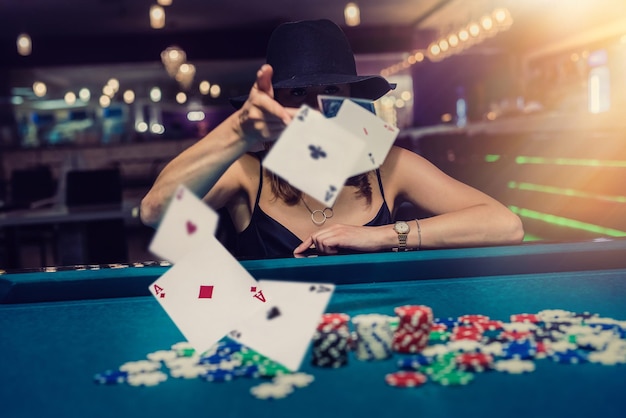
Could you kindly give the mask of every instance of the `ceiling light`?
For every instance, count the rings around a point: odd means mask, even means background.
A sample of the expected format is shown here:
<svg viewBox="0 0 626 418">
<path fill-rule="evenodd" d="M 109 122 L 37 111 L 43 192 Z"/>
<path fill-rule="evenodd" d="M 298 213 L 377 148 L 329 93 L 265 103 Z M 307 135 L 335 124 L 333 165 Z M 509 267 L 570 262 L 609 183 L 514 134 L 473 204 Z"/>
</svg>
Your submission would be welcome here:
<svg viewBox="0 0 626 418">
<path fill-rule="evenodd" d="M 221 88 L 219 85 L 215 84 L 211 86 L 210 90 L 210 94 L 212 98 L 216 98 L 220 96 L 221 92 Z"/>
<path fill-rule="evenodd" d="M 150 26 L 154 29 L 162 29 L 165 25 L 165 10 L 159 5 L 152 5 L 149 12 L 150 18 Z"/>
<path fill-rule="evenodd" d="M 99 103 L 101 107 L 106 108 L 110 106 L 111 102 L 111 100 L 109 96 L 103 95 L 99 97 Z"/>
<path fill-rule="evenodd" d="M 134 102 L 135 98 L 135 94 L 133 90 L 125 90 L 123 94 L 123 101 L 127 104 L 131 104 Z"/>
<path fill-rule="evenodd" d="M 175 98 L 178 104 L 184 104 L 187 100 L 187 96 L 184 92 L 181 92 L 177 93 Z"/>
<path fill-rule="evenodd" d="M 204 80 L 205 81 L 200 82 L 199 86 L 199 90 L 201 94 L 206 95 L 208 94 L 210 89 L 211 85 L 208 81 Z"/>
<path fill-rule="evenodd" d="M 162 6 L 170 6 L 172 4 L 172 0 L 157 0 L 157 3 Z"/>
<path fill-rule="evenodd" d="M 191 85 L 193 81 L 196 71 L 195 66 L 192 64 L 186 63 L 181 64 L 175 77 L 175 78 L 180 84 L 184 89 L 188 89 Z"/>
<path fill-rule="evenodd" d="M 31 54 L 32 50 L 32 43 L 31 39 L 29 35 L 25 33 L 23 33 L 18 36 L 16 44 L 17 44 L 17 53 L 23 56 L 27 56 Z"/>
<path fill-rule="evenodd" d="M 159 102 L 161 99 L 162 95 L 161 91 L 159 87 L 153 87 L 150 91 L 149 96 L 150 94 L 150 99 L 154 102 Z"/>
<path fill-rule="evenodd" d="M 38 97 L 42 97 L 46 95 L 47 91 L 47 87 L 45 83 L 41 82 L 35 82 L 33 85 L 33 90 L 34 94 Z"/>
<path fill-rule="evenodd" d="M 358 26 L 360 23 L 360 9 L 356 3 L 350 2 L 345 6 L 344 11 L 344 15 L 345 21 L 348 26 Z"/>
<path fill-rule="evenodd" d="M 119 90 L 119 82 L 116 78 L 112 78 L 108 80 L 107 85 L 111 87 L 115 93 L 116 92 Z"/>
<path fill-rule="evenodd" d="M 170 46 L 161 52 L 161 60 L 167 72 L 171 77 L 175 77 L 180 67 L 186 60 L 186 53 L 180 48 L 176 46 Z"/>
<path fill-rule="evenodd" d="M 84 102 L 85 102 L 89 101 L 91 94 L 89 89 L 87 88 L 81 88 L 79 91 L 78 95 L 80 99 Z"/>
<path fill-rule="evenodd" d="M 74 105 L 76 101 L 76 97 L 75 93 L 71 92 L 67 92 L 64 96 L 64 100 L 67 105 Z"/>
</svg>

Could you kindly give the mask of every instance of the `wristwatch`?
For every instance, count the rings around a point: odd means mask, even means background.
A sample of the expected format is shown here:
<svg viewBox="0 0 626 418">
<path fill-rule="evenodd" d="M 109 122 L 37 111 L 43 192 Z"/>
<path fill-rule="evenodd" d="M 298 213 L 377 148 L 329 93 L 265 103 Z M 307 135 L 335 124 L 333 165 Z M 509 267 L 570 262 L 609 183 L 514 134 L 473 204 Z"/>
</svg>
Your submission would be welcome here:
<svg viewBox="0 0 626 418">
<path fill-rule="evenodd" d="M 397 248 L 394 248 L 394 251 L 407 251 L 407 238 L 409 231 L 410 233 L 410 228 L 408 223 L 404 221 L 397 221 L 394 226 L 394 231 L 398 234 L 398 238 L 399 244 Z"/>
</svg>

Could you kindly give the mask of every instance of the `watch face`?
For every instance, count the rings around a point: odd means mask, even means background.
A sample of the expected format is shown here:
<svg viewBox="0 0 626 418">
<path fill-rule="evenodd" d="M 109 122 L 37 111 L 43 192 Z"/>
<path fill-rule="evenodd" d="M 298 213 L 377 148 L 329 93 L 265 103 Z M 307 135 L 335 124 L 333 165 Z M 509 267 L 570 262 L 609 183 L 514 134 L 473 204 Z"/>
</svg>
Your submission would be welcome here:
<svg viewBox="0 0 626 418">
<path fill-rule="evenodd" d="M 397 222 L 394 227 L 395 231 L 402 234 L 408 233 L 410 229 L 408 223 L 404 222 Z"/>
</svg>

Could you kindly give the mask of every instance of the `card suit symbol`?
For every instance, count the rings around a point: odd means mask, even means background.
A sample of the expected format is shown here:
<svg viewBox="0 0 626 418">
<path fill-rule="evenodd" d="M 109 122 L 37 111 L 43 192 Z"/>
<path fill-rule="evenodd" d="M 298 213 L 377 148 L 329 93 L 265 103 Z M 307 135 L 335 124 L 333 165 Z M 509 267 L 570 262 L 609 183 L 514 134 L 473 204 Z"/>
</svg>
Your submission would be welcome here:
<svg viewBox="0 0 626 418">
<path fill-rule="evenodd" d="M 308 149 L 311 151 L 310 156 L 314 159 L 325 158 L 327 155 L 325 151 L 320 147 L 322 146 L 309 145 Z"/>
<path fill-rule="evenodd" d="M 165 293 L 164 292 L 160 294 L 160 298 L 165 298 Z"/>
<path fill-rule="evenodd" d="M 230 336 L 237 339 L 241 338 L 242 333 L 236 330 L 234 330 L 229 333 Z"/>
<path fill-rule="evenodd" d="M 374 154 L 370 153 L 368 155 L 372 164 L 375 164 L 375 160 L 373 155 Z"/>
<path fill-rule="evenodd" d="M 256 286 L 252 286 L 250 289 L 250 292 L 256 292 L 256 288 L 257 290 Z"/>
<path fill-rule="evenodd" d="M 325 200 L 326 202 L 333 198 L 334 195 L 336 190 L 337 190 L 335 186 L 331 185 L 330 185 L 328 190 L 326 192 L 325 196 Z"/>
<path fill-rule="evenodd" d="M 365 135 L 369 135 L 369 134 L 366 128 L 364 127 L 363 126 L 363 130 L 365 134 Z"/>
<path fill-rule="evenodd" d="M 305 108 L 298 114 L 297 119 L 302 122 L 305 120 L 308 113 L 308 108 Z"/>
<path fill-rule="evenodd" d="M 191 235 L 196 232 L 197 228 L 196 224 L 195 224 L 191 221 L 187 221 L 186 224 L 187 235 Z"/>
<path fill-rule="evenodd" d="M 317 288 L 317 287 L 313 285 L 311 286 L 310 286 L 309 290 L 310 292 L 314 292 Z"/>
<path fill-rule="evenodd" d="M 201 285 L 199 290 L 199 294 L 198 298 L 204 298 L 211 299 L 214 287 L 215 286 L 207 286 Z"/>
<path fill-rule="evenodd" d="M 268 321 L 276 318 L 280 316 L 281 314 L 280 309 L 279 311 L 278 307 L 272 307 L 268 312 L 266 317 Z"/>
</svg>

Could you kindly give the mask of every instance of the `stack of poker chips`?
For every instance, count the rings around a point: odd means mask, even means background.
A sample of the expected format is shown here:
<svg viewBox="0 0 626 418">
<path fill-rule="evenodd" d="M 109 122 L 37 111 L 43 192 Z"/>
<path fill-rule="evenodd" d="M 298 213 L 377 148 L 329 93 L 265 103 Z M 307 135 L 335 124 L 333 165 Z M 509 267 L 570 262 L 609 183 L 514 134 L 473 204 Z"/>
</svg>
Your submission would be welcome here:
<svg viewBox="0 0 626 418">
<path fill-rule="evenodd" d="M 355 351 L 356 357 L 360 360 L 379 360 L 391 357 L 392 353 L 392 346 L 394 334 L 391 327 L 390 323 L 393 318 L 386 315 L 374 314 L 365 314 L 352 317 L 352 322 L 355 328 L 357 336 L 355 346 Z"/>
<path fill-rule="evenodd" d="M 319 367 L 334 368 L 339 368 L 348 364 L 348 354 L 350 347 L 350 333 L 348 325 L 350 319 L 349 315 L 340 313 L 328 313 L 323 315 L 321 320 L 314 334 L 312 342 L 312 365 Z"/>
<path fill-rule="evenodd" d="M 428 345 L 430 331 L 433 321 L 433 315 L 431 307 L 420 305 L 397 306 L 394 310 L 399 319 L 398 327 L 394 333 L 393 338 L 392 349 L 399 353 L 416 353 L 421 351 Z"/>
</svg>

